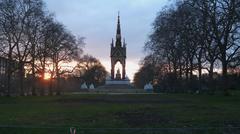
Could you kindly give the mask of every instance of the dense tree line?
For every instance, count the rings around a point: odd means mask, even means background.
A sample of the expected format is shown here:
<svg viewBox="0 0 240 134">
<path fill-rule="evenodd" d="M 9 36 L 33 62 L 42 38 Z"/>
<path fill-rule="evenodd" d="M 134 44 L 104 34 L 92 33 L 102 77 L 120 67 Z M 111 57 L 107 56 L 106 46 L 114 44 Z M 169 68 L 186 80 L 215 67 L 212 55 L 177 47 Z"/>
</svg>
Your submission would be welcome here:
<svg viewBox="0 0 240 134">
<path fill-rule="evenodd" d="M 83 52 L 84 38 L 82 37 L 77 37 L 67 30 L 64 25 L 58 22 L 52 14 L 48 12 L 42 0 L 0 0 L 0 56 L 7 59 L 7 68 L 4 78 L 0 80 L 5 82 L 1 86 L 0 93 L 8 96 L 13 95 L 23 95 L 28 94 L 35 95 L 39 94 L 39 88 L 44 85 L 43 80 L 46 74 L 50 75 L 50 78 L 48 82 L 47 93 L 51 95 L 54 94 L 61 94 L 62 85 L 62 77 L 64 77 L 66 73 L 73 73 L 75 68 L 71 70 L 67 70 L 63 68 L 62 64 L 70 63 L 73 60 L 78 61 Z M 99 61 L 97 68 L 102 68 L 99 70 L 106 70 L 101 65 Z M 41 94 L 47 91 L 41 90 Z"/>
<path fill-rule="evenodd" d="M 63 88 L 65 92 L 87 92 L 90 90 L 82 89 L 81 90 L 81 85 L 85 83 L 89 88 L 92 83 L 94 87 L 97 88 L 97 87 L 105 84 L 105 80 L 107 73 L 106 69 L 105 68 L 98 59 L 88 54 L 86 54 L 79 57 L 73 62 L 75 63 L 74 66 L 70 67 L 73 69 L 67 70 L 63 70 L 63 71 L 67 72 L 63 74 L 65 78 L 66 79 L 60 79 L 61 83 L 60 86 L 62 90 Z"/>
<path fill-rule="evenodd" d="M 82 78 L 82 82 L 80 83 L 84 83 L 84 82 L 88 85 L 93 84 L 95 87 L 106 84 L 105 83 L 105 79 L 107 75 L 107 72 L 105 68 L 98 59 L 90 55 L 84 55 L 79 59 L 77 64 L 74 70 L 75 72 L 74 74 Z"/>
<path fill-rule="evenodd" d="M 240 0 L 182 0 L 184 1 L 179 1 L 174 5 L 159 12 L 153 24 L 153 31 L 148 40 L 145 46 L 145 50 L 150 54 L 143 61 L 142 67 L 135 77 L 135 83 L 138 83 L 139 75 L 146 73 L 140 70 L 152 65 L 154 68 L 154 74 L 151 80 L 166 89 L 179 91 L 192 90 L 201 90 L 205 88 L 212 89 L 216 86 L 216 79 L 219 83 L 225 83 L 220 86 L 224 90 L 226 95 L 229 94 L 230 76 L 230 70 L 235 70 L 239 67 L 240 57 Z M 216 76 L 214 72 L 221 72 L 221 76 Z"/>
</svg>

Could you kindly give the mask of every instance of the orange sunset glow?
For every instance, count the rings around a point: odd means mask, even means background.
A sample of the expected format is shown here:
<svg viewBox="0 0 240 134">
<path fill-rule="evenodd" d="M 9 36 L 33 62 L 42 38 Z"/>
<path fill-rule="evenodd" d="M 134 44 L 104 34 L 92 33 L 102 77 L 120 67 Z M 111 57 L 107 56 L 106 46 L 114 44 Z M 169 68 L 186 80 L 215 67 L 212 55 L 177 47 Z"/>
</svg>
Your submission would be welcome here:
<svg viewBox="0 0 240 134">
<path fill-rule="evenodd" d="M 44 76 L 43 80 L 44 79 L 45 80 L 49 80 L 51 78 L 51 74 L 49 73 L 45 73 Z"/>
</svg>

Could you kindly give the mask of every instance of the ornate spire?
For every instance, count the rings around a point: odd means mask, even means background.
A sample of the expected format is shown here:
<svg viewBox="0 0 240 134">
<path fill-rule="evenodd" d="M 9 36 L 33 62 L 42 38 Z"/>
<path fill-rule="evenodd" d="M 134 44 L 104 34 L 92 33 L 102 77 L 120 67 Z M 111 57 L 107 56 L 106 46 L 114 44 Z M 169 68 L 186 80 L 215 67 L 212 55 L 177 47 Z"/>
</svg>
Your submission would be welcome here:
<svg viewBox="0 0 240 134">
<path fill-rule="evenodd" d="M 116 46 L 121 47 L 122 46 L 121 39 L 121 32 L 120 19 L 120 12 L 118 12 L 118 18 L 117 27 L 116 40 Z"/>
<path fill-rule="evenodd" d="M 111 47 L 114 47 L 114 39 L 112 37 Z"/>
</svg>

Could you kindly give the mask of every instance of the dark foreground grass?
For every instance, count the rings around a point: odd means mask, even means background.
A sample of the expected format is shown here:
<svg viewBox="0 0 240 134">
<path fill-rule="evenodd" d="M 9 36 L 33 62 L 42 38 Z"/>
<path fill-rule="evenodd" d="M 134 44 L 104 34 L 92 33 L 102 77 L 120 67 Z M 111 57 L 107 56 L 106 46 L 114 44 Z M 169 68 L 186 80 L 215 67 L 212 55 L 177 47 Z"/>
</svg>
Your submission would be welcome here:
<svg viewBox="0 0 240 134">
<path fill-rule="evenodd" d="M 119 95 L 89 94 L 71 95 L 48 97 L 20 97 L 12 98 L 0 97 L 0 134 L 67 134 L 70 127 L 77 127 L 77 134 L 95 134 L 126 134 L 156 133 L 173 134 L 183 134 L 187 133 L 202 134 L 217 134 L 221 133 L 236 134 L 240 133 L 240 94 L 236 92 L 233 96 L 227 97 L 220 95 L 216 95 L 212 96 L 208 95 L 171 94 L 151 94 Z"/>
</svg>

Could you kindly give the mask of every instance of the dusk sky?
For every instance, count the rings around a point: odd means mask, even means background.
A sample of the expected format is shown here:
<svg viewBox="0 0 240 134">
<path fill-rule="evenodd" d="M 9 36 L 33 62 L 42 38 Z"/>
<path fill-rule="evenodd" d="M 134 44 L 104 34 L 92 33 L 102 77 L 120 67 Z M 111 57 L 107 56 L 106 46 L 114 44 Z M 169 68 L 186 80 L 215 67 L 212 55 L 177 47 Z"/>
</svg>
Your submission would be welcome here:
<svg viewBox="0 0 240 134">
<path fill-rule="evenodd" d="M 118 11 L 120 11 L 121 23 L 122 37 L 125 38 L 127 45 L 127 67 L 126 65 L 127 76 L 132 80 L 134 74 L 139 68 L 138 64 L 141 59 L 145 56 L 143 49 L 144 44 L 147 40 L 148 35 L 151 33 L 152 26 L 151 26 L 157 14 L 161 9 L 167 5 L 169 5 L 171 1 L 167 0 L 44 0 L 49 11 L 54 13 L 58 21 L 64 24 L 69 31 L 78 36 L 82 36 L 86 38 L 84 52 L 94 56 L 99 59 L 110 73 L 110 44 L 113 37 L 115 40 L 117 21 L 117 17 Z"/>
</svg>

